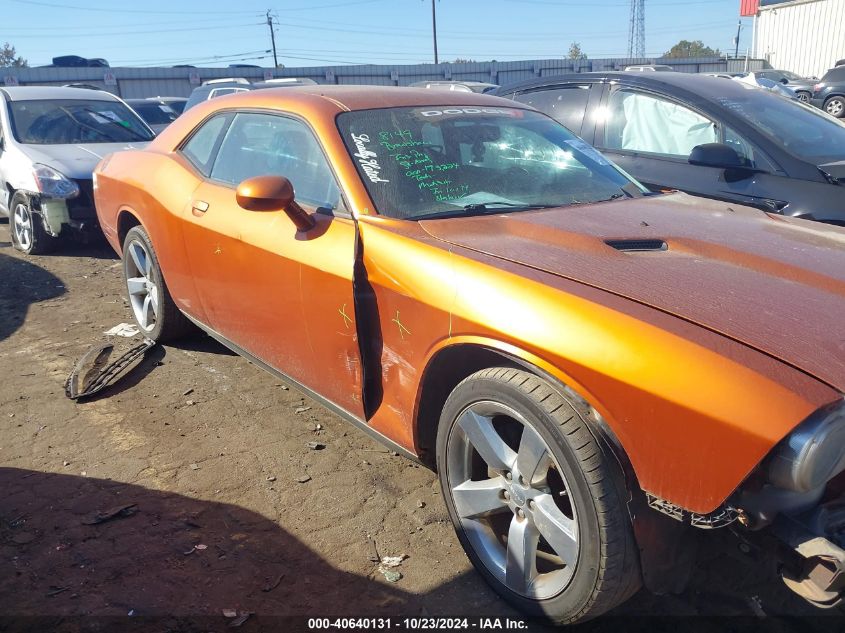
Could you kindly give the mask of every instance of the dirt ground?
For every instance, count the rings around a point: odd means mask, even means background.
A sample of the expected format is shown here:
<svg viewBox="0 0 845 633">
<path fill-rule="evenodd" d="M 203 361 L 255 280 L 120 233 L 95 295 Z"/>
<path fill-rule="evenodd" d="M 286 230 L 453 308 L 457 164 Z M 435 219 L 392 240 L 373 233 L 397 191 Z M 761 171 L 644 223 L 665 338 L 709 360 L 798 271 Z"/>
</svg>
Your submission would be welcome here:
<svg viewBox="0 0 845 633">
<path fill-rule="evenodd" d="M 117 257 L 103 244 L 67 247 L 48 257 L 28 258 L 11 249 L 6 221 L 0 224 L 0 621 L 0 630 L 14 630 L 13 623 L 35 630 L 65 630 L 114 616 L 126 631 L 131 618 L 155 617 L 156 630 L 223 631 L 233 622 L 222 610 L 253 613 L 240 630 L 287 630 L 274 616 L 484 615 L 518 617 L 474 573 L 451 530 L 433 473 L 393 454 L 296 391 L 200 334 L 175 346 L 157 347 L 133 373 L 89 402 L 78 404 L 64 397 L 63 384 L 76 359 L 115 325 L 130 320 Z M 643 591 L 615 614 L 624 618 L 647 615 L 744 615 L 817 613 L 784 589 L 767 560 L 753 562 L 716 536 L 701 552 L 692 585 L 680 596 L 655 597 Z M 381 556 L 404 555 L 399 582 L 388 583 L 372 561 L 373 543 Z M 123 516 L 94 525 L 98 513 L 131 505 Z M 307 447 L 309 441 L 326 445 L 321 451 Z"/>
</svg>

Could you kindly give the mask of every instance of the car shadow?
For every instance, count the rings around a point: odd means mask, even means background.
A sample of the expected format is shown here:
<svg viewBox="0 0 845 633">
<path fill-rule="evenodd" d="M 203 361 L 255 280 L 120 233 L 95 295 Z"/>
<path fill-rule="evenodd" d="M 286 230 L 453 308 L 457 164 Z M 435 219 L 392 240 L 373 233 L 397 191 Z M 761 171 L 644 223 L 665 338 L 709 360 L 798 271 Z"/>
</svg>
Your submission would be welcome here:
<svg viewBox="0 0 845 633">
<path fill-rule="evenodd" d="M 5 573 L 0 574 L 0 631 L 162 631 L 197 632 L 229 630 L 237 614 L 251 614 L 239 628 L 243 631 L 309 631 L 306 617 L 480 617 L 522 619 L 518 614 L 495 598 L 475 573 L 464 573 L 425 592 L 413 593 L 383 580 L 374 563 L 368 576 L 338 569 L 271 519 L 234 504 L 196 498 L 111 480 L 0 466 L 0 559 Z M 701 565 L 690 588 L 680 596 L 658 597 L 642 592 L 607 616 L 578 627 L 579 631 L 674 631 L 679 626 L 698 631 L 807 630 L 835 630 L 842 618 L 800 618 L 819 612 L 794 611 L 791 601 L 778 606 L 774 614 L 791 616 L 793 620 L 757 618 L 731 591 L 748 580 L 748 567 L 727 560 L 717 566 Z M 307 524 L 309 514 L 333 511 L 317 504 L 300 513 Z M 528 631 L 560 630 L 532 621 Z"/>
<path fill-rule="evenodd" d="M 0 340 L 6 339 L 21 327 L 31 305 L 57 298 L 65 293 L 65 286 L 61 280 L 42 268 L 29 261 L 0 253 L 0 277 L 3 281 L 0 285 Z"/>
<path fill-rule="evenodd" d="M 373 562 L 370 577 L 337 569 L 272 520 L 237 505 L 201 499 L 109 480 L 4 467 L 0 471 L 0 558 L 5 571 L 0 576 L 0 630 L 223 631 L 234 618 L 224 616 L 223 610 L 252 614 L 239 630 L 305 630 L 304 616 L 413 616 L 452 613 L 471 614 L 465 603 L 470 588 L 478 588 L 478 578 L 461 577 L 420 596 L 382 580 Z M 331 508 L 315 506 L 308 512 L 332 512 Z M 295 622 L 284 619 L 299 616 Z"/>
</svg>

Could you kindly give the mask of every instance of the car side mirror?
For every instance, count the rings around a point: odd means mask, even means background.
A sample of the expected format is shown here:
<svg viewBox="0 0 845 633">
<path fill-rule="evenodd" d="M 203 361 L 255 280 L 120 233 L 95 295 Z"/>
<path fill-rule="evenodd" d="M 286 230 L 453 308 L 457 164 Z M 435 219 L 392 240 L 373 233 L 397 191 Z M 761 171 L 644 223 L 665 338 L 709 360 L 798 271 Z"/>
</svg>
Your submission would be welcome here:
<svg viewBox="0 0 845 633">
<path fill-rule="evenodd" d="M 689 164 L 708 167 L 727 169 L 741 169 L 745 168 L 745 164 L 738 154 L 733 148 L 726 144 L 720 143 L 708 143 L 693 147 L 688 159 Z"/>
<path fill-rule="evenodd" d="M 785 78 L 782 78 L 780 81 L 781 83 L 785 85 L 789 83 L 789 80 Z"/>
<path fill-rule="evenodd" d="M 312 216 L 296 203 L 294 190 L 292 184 L 286 177 L 267 175 L 253 177 L 242 181 L 238 186 L 236 192 L 236 200 L 239 206 L 249 211 L 272 211 L 283 210 L 293 222 L 299 231 L 308 231 L 316 225 Z"/>
</svg>

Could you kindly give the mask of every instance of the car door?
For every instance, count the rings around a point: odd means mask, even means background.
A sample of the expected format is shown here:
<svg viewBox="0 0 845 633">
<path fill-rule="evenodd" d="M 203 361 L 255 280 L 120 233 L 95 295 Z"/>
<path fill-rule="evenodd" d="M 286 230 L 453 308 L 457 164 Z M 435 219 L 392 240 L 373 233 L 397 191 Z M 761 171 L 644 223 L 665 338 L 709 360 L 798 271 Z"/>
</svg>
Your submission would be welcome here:
<svg viewBox="0 0 845 633">
<path fill-rule="evenodd" d="M 728 178 L 723 168 L 690 165 L 688 161 L 690 152 L 697 145 L 724 141 L 724 133 L 719 123 L 691 107 L 663 94 L 620 85 L 611 85 L 603 109 L 604 115 L 596 130 L 595 145 L 613 161 L 653 191 L 676 189 L 707 197 L 745 203 L 757 198 L 754 177 Z"/>
<path fill-rule="evenodd" d="M 271 367 L 356 416 L 362 415 L 360 361 L 354 319 L 352 280 L 356 237 L 352 218 L 345 217 L 338 183 L 313 132 L 303 121 L 288 116 L 257 112 L 238 112 L 227 115 L 210 164 L 205 165 L 206 176 L 196 190 L 184 214 L 184 238 L 198 293 L 210 326 L 216 333 Z M 238 183 L 258 175 L 287 176 L 294 187 L 297 202 L 311 212 L 317 226 L 307 232 L 299 232 L 284 211 L 248 211 L 238 206 L 235 195 Z M 187 157 L 191 151 L 190 140 L 183 150 Z"/>
</svg>

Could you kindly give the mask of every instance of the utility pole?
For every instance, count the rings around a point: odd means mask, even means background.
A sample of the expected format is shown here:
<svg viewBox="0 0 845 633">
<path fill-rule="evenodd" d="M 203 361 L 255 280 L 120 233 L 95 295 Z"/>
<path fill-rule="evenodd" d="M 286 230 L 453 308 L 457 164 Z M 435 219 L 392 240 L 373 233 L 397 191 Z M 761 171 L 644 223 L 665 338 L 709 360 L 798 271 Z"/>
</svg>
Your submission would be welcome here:
<svg viewBox="0 0 845 633">
<path fill-rule="evenodd" d="M 278 68 L 278 64 L 276 46 L 273 25 L 273 19 L 270 14 L 270 10 L 268 9 L 266 14 L 266 18 L 270 31 L 272 46 L 274 62 L 274 68 Z"/>
<path fill-rule="evenodd" d="M 738 58 L 738 53 L 742 24 L 741 19 L 738 23 L 737 34 L 735 38 L 735 54 L 734 59 Z"/>
<path fill-rule="evenodd" d="M 438 55 L 437 40 L 436 13 L 436 0 L 432 0 L 432 16 L 433 36 L 434 58 L 434 63 L 437 64 L 439 63 Z"/>
</svg>

